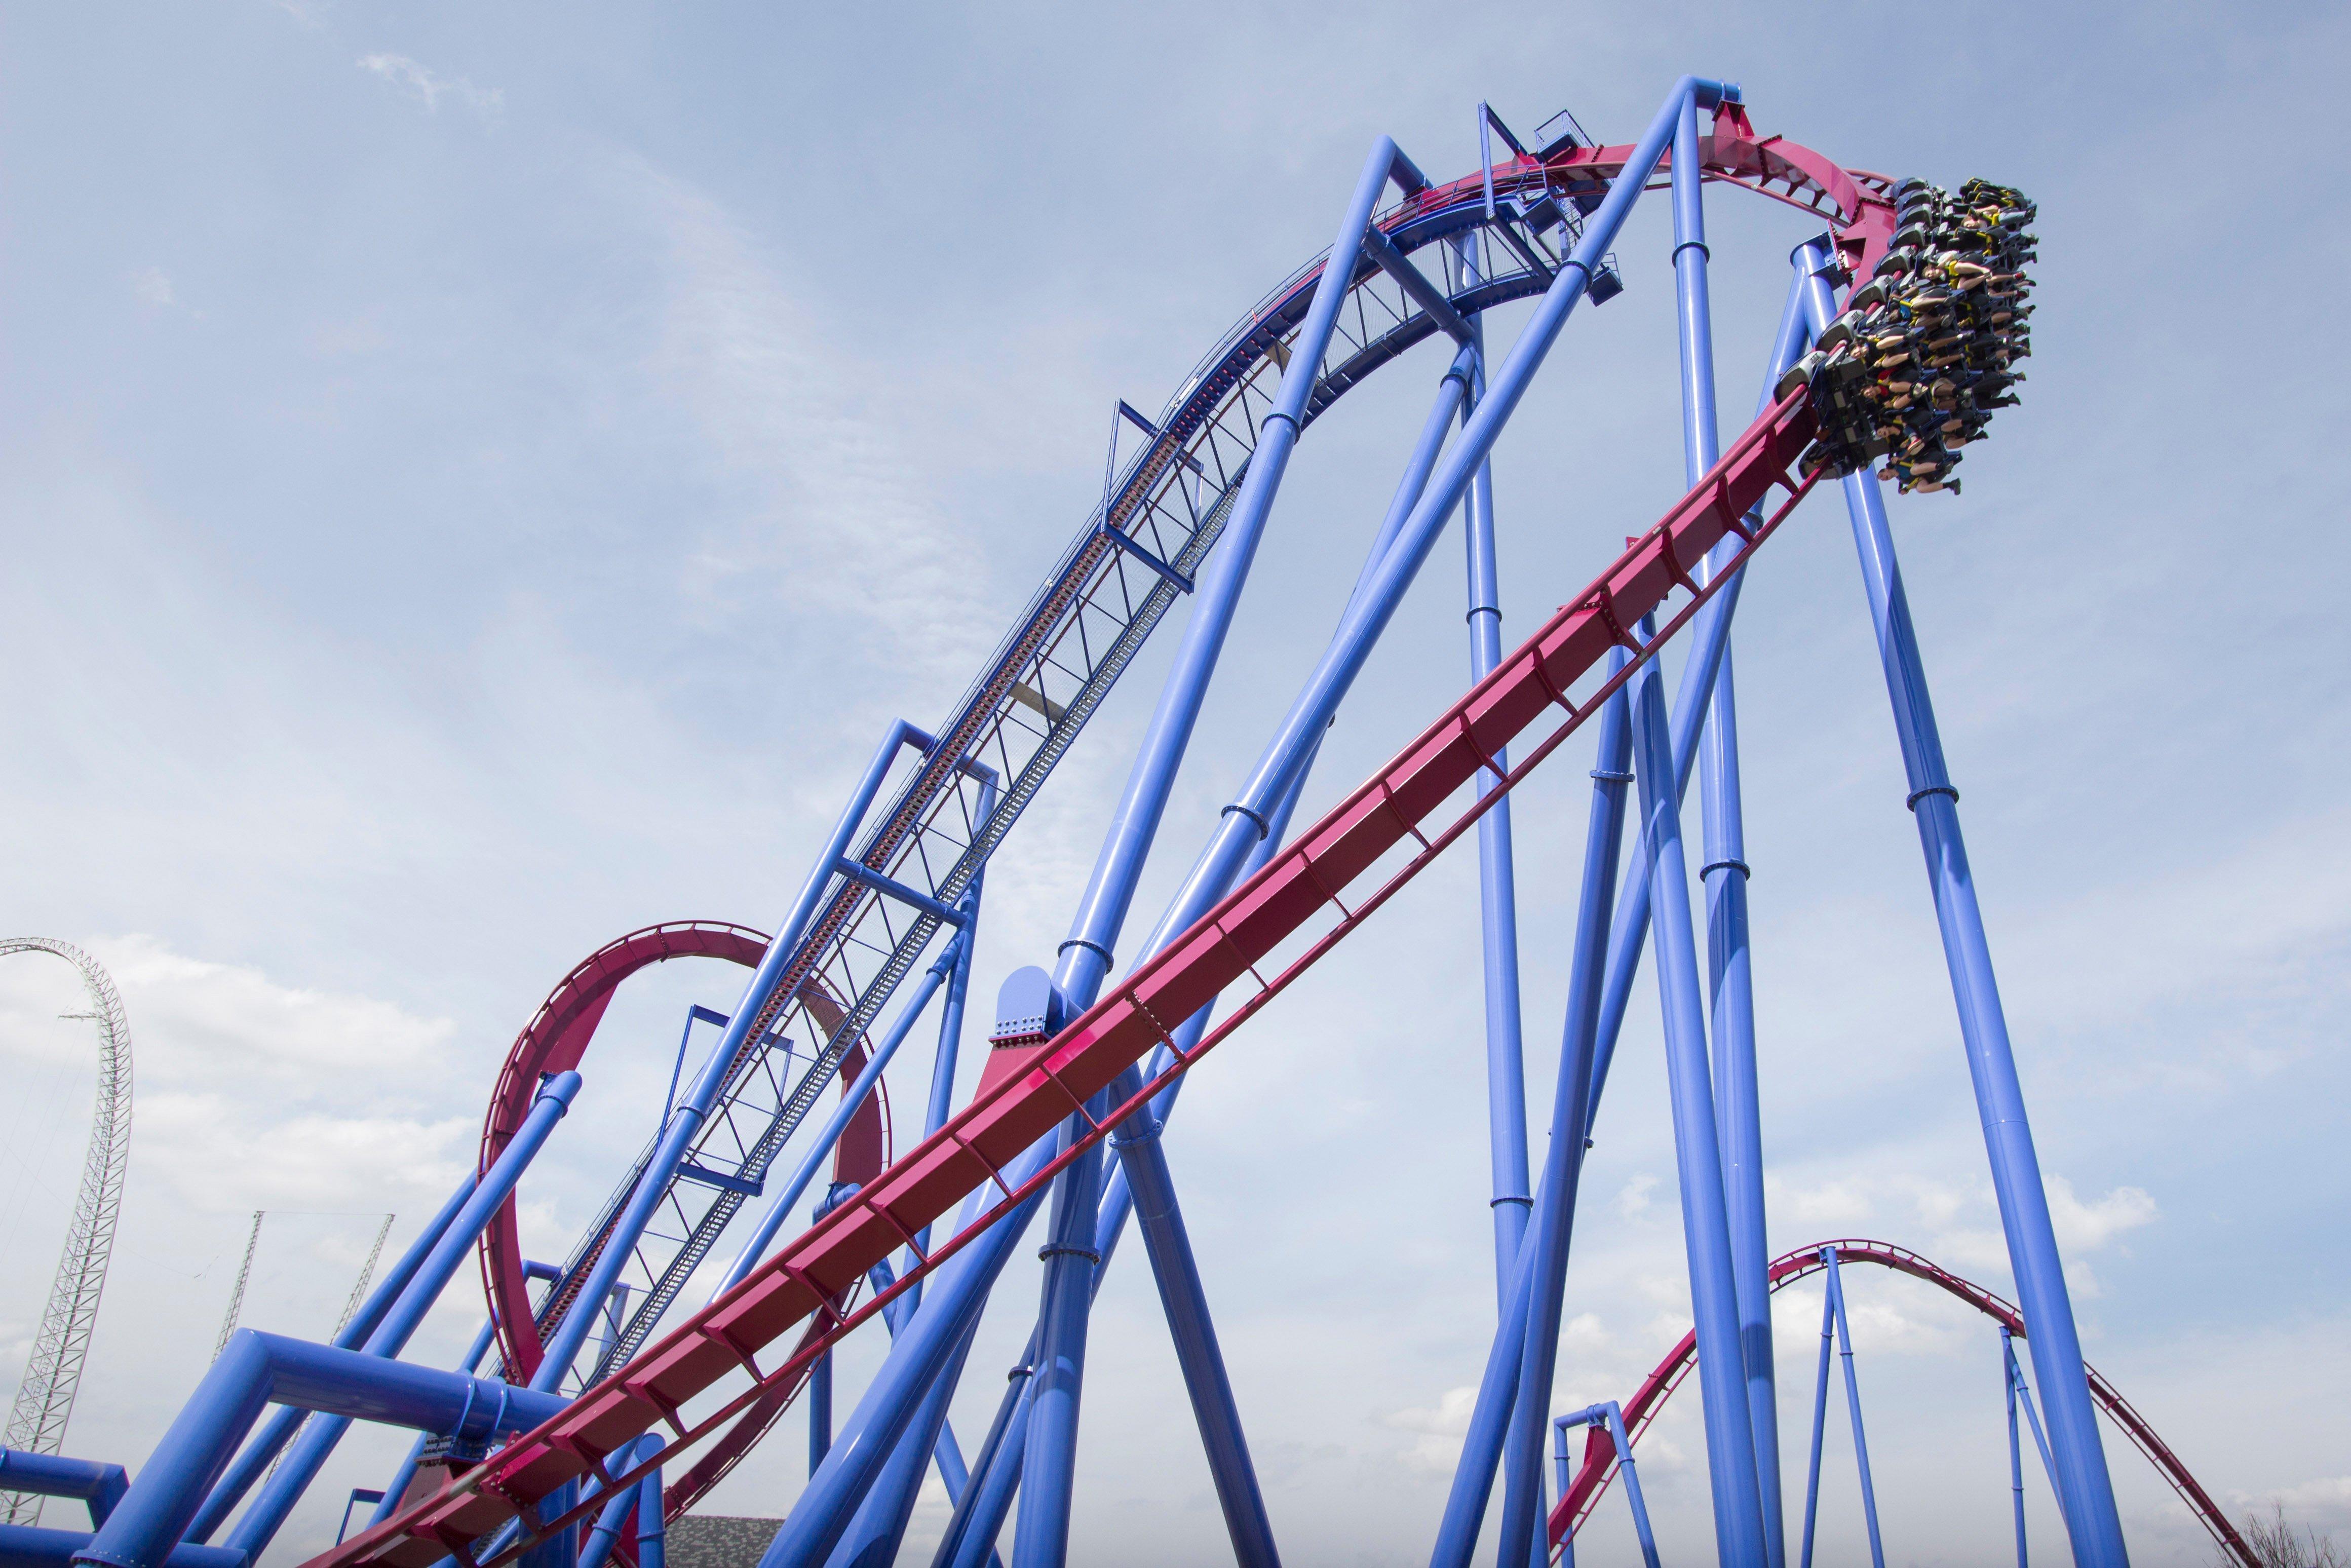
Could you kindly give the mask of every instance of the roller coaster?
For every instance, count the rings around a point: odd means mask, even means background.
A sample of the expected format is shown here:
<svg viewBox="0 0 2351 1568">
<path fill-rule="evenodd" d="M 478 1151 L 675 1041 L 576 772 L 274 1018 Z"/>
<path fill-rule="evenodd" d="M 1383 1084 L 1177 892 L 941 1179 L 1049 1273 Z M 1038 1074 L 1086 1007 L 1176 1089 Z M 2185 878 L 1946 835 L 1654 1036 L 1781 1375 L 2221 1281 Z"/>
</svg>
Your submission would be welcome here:
<svg viewBox="0 0 2351 1568">
<path fill-rule="evenodd" d="M 1839 1264 L 1875 1263 L 1930 1281 L 1983 1312 L 2001 1332 L 2019 1563 L 2024 1564 L 2022 1408 L 2078 1564 L 2120 1568 L 2128 1559 L 2097 1412 L 2153 1462 L 2233 1562 L 2254 1557 L 2147 1420 L 2085 1365 L 1884 495 L 1958 490 L 1951 468 L 2015 395 L 2030 350 L 2031 203 L 1980 180 L 1952 192 L 1848 167 L 1754 125 L 1736 86 L 1684 77 L 1635 142 L 1599 143 L 1564 113 L 1523 140 L 1479 104 L 1480 167 L 1439 184 L 1385 137 L 1374 144 L 1329 248 L 1279 284 L 1205 355 L 1155 415 L 1117 404 L 1102 499 L 942 723 L 890 727 L 778 928 L 668 922 L 620 936 L 565 975 L 515 1040 L 490 1095 L 476 1167 L 328 1344 L 238 1330 L 141 1469 L 10 1451 L 0 1486 L 88 1501 L 89 1531 L 0 1526 L 0 1553 L 23 1563 L 244 1568 L 267 1550 L 355 1418 L 418 1434 L 362 1526 L 308 1568 L 663 1567 L 665 1533 L 797 1405 L 808 1415 L 810 1471 L 760 1568 L 898 1562 L 918 1489 L 935 1469 L 955 1506 L 935 1565 L 1066 1562 L 1092 1299 L 1131 1218 L 1141 1231 L 1236 1561 L 1281 1560 L 1161 1135 L 1186 1076 L 1460 838 L 1479 839 L 1498 1321 L 1430 1563 L 1564 1562 L 1620 1475 L 1649 1562 L 1658 1561 L 1637 1491 L 1638 1439 L 1695 1370 L 1718 1558 L 1744 1568 L 1789 1563 L 1771 1299 L 1789 1281 L 1820 1273 L 1828 1291 L 1799 1563 L 1811 1564 L 1833 1343 L 1841 1344 L 1874 1559 L 1883 1561 Z M 1772 1260 L 1768 1252 L 1729 632 L 1748 559 L 1822 486 L 1844 493 L 2009 1247 L 2015 1305 L 1885 1242 L 1828 1241 Z M 1611 247 L 1648 191 L 1671 204 L 1687 492 L 1520 644 L 1501 643 L 1490 453 L 1574 310 L 1624 288 Z M 1296 444 L 1350 389 L 1440 337 L 1447 363 L 1333 636 L 1125 974 L 1113 979 L 1134 897 Z M 1581 1166 L 1651 936 L 1695 1325 L 1627 1399 L 1555 1417 L 1552 1404 Z M 1083 897 L 1053 964 L 1005 976 L 980 1071 L 957 1072 L 988 862 L 1151 634 L 1187 599 L 1179 641 Z M 581 1090 L 606 1008 L 632 975 L 682 958 L 747 969 L 732 1009 L 691 1008 L 653 1132 L 559 1264 L 525 1256 L 516 1189 Z M 1435 543 L 1460 516 L 1469 558 L 1471 687 L 1368 779 L 1301 830 L 1291 823 L 1322 738 Z M 1556 1096 L 1539 1153 L 1526 1134 L 1510 791 L 1586 727 L 1594 760 Z M 1823 227 L 1799 247 L 1754 420 L 1725 443 L 1717 428 L 1707 188 L 1791 205 Z M 967 1453 L 947 1416 L 992 1289 L 1042 1212 L 1043 1306 L 987 1430 Z M 465 1364 L 444 1372 L 399 1359 L 420 1322 L 472 1260 L 490 1308 Z M 899 1142 L 883 1075 L 935 1001 L 940 1016 L 919 1135 Z M 836 1421 L 833 1347 L 880 1320 L 880 1370 Z M 1489 361 L 1484 312 L 1531 300 L 1517 340 Z M 1682 805 L 1694 773 L 1700 784 L 1696 909 Z M 1670 702 L 1658 653 L 1682 633 L 1688 644 Z"/>
</svg>

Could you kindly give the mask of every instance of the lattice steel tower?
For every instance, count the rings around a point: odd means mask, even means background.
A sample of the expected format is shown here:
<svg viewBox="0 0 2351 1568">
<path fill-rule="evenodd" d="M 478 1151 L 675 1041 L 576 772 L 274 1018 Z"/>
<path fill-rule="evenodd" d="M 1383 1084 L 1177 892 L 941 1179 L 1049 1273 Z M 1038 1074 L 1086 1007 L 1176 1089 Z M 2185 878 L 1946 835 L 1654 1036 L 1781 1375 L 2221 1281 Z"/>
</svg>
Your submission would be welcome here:
<svg viewBox="0 0 2351 1568">
<path fill-rule="evenodd" d="M 108 974 L 91 956 L 72 945 L 50 937 L 0 938 L 0 956 L 36 951 L 56 955 L 77 967 L 91 1002 L 91 1012 L 68 1015 L 96 1022 L 99 1036 L 99 1067 L 91 1132 L 71 1221 L 36 1342 L 11 1412 L 3 1442 L 11 1448 L 44 1454 L 58 1453 L 78 1385 L 108 1269 L 125 1179 L 132 1103 L 131 1042 L 124 1007 Z M 35 1495 L 0 1493 L 0 1508 L 10 1523 L 37 1522 L 42 1499 Z"/>
</svg>

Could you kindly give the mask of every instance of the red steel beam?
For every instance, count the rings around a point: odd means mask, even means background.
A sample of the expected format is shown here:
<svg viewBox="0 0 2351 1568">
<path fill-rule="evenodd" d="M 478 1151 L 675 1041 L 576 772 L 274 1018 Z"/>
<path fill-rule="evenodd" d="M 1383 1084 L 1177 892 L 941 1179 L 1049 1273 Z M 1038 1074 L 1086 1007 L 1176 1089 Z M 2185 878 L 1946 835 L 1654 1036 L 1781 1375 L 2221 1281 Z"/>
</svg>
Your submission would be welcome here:
<svg viewBox="0 0 2351 1568">
<path fill-rule="evenodd" d="M 1815 426 L 1803 388 L 1761 413 L 1707 475 L 1590 585 L 1387 765 L 1217 906 L 1052 1039 L 993 1063 L 981 1090 L 958 1115 L 723 1296 L 549 1421 L 393 1518 L 311 1561 L 314 1568 L 426 1568 L 445 1555 L 472 1563 L 470 1544 L 528 1511 L 563 1483 L 600 1472 L 604 1458 L 658 1424 L 669 1424 L 675 1439 L 610 1480 L 625 1485 L 797 1377 L 809 1360 L 971 1239 L 1248 1019 L 1461 834 L 1503 791 L 1489 792 L 1433 838 L 1419 827 L 1547 712 L 1561 721 L 1507 777 L 1506 788 L 1540 763 L 1733 575 L 1721 570 L 1702 591 L 1689 573 L 1725 535 L 1740 535 L 1742 562 L 1812 487 L 1791 475 Z M 1170 1035 L 1174 1028 L 1246 975 L 1260 986 L 1215 1031 L 1037 1176 L 918 1264 L 904 1279 L 771 1369 L 754 1358 L 854 1284 L 869 1267 L 1004 1169 Z M 1270 983 L 1254 967 L 1328 906 L 1342 918 Z M 681 1407 L 746 1370 L 751 1385 L 689 1426 Z M 1578 703 L 1567 695 L 1620 644 L 1636 657 Z M 1353 894 L 1354 884 L 1408 837 L 1419 853 L 1366 893 Z M 1689 595 L 1663 630 L 1644 644 L 1630 631 L 1679 587 Z M 595 1506 L 592 1500 L 526 1531 L 496 1562 Z M 1741 521 L 1777 486 L 1788 496 L 1759 528 Z"/>
</svg>

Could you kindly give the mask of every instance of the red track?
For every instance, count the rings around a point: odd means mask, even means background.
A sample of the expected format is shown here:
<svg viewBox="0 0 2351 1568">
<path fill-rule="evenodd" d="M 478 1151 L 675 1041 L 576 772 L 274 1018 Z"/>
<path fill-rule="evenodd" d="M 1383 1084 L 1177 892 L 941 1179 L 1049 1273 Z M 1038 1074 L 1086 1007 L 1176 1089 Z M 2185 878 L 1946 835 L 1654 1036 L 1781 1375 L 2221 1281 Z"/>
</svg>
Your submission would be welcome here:
<svg viewBox="0 0 2351 1568">
<path fill-rule="evenodd" d="M 1060 1033 L 998 1067 L 964 1111 L 730 1291 L 549 1422 L 392 1519 L 312 1561 L 322 1568 L 366 1563 L 423 1568 L 451 1553 L 470 1562 L 470 1546 L 655 1425 L 668 1423 L 676 1439 L 614 1480 L 618 1483 L 679 1458 L 684 1448 L 797 1380 L 816 1353 L 896 1293 L 886 1291 L 769 1369 L 754 1360 L 977 1186 L 990 1181 L 1121 1072 L 1168 1039 L 1172 1028 L 1246 976 L 1260 988 L 1194 1050 L 1031 1180 L 929 1255 L 898 1287 L 925 1275 L 1223 1040 L 1466 831 L 1503 790 L 1478 800 L 1469 788 L 1477 772 L 1549 713 L 1559 722 L 1508 776 L 1512 784 L 1536 766 L 1694 613 L 1702 598 L 1688 572 L 1728 533 L 1746 538 L 1741 561 L 1811 488 L 1789 474 L 1814 429 L 1801 389 L 1760 416 L 1664 518 L 1397 757 L 1202 919 Z M 1335 919 L 1270 983 L 1256 968 L 1319 916 Z M 1662 631 L 1644 645 L 1628 631 L 1679 586 L 1691 592 Z M 1578 702 L 1567 695 L 1621 644 L 1637 657 Z M 682 1406 L 746 1373 L 749 1384 L 708 1413 L 687 1418 Z M 1789 496 L 1759 529 L 1740 521 L 1777 486 Z M 1459 794 L 1469 808 L 1432 838 L 1420 829 Z M 1399 849 L 1409 856 L 1391 875 L 1366 874 Z"/>
<path fill-rule="evenodd" d="M 620 983 L 644 967 L 676 957 L 715 957 L 756 968 L 770 939 L 751 928 L 726 922 L 669 922 L 639 929 L 605 945 L 573 968 L 548 997 L 509 1050 L 486 1112 L 477 1168 L 486 1173 L 527 1115 L 545 1075 L 578 1068 Z M 542 1343 L 528 1298 L 515 1198 L 510 1196 L 483 1234 L 479 1254 L 507 1376 L 521 1382 L 537 1371 Z M 886 1163 L 888 1147 L 886 1095 L 878 1094 L 853 1118 L 837 1147 L 834 1181 L 864 1183 Z M 802 988 L 810 1010 L 829 1033 L 841 1026 L 844 1011 L 820 986 Z M 863 1064 L 861 1040 L 850 1047 L 841 1081 L 844 1092 Z"/>
<path fill-rule="evenodd" d="M 2026 1330 L 2020 1311 L 2002 1298 L 1907 1249 L 1884 1242 L 1864 1239 L 1823 1241 L 1782 1256 L 1769 1267 L 1771 1291 L 1823 1269 L 1819 1255 L 1823 1247 L 1834 1246 L 1841 1263 L 1875 1263 L 1932 1283 L 2022 1336 Z M 2261 1564 L 2226 1515 L 2145 1420 L 2095 1369 L 2087 1369 L 2089 1387 L 2099 1405 L 2166 1478 L 2226 1552 L 2245 1568 L 2261 1568 Z M 1596 1429 L 1587 1434 L 1584 1462 L 1549 1517 L 1549 1541 L 1554 1555 L 1568 1532 L 1582 1526 L 1616 1471 L 1613 1444 Z M 1636 1440 L 1696 1364 L 1695 1330 L 1682 1338 L 1622 1406 L 1627 1433 Z"/>
</svg>

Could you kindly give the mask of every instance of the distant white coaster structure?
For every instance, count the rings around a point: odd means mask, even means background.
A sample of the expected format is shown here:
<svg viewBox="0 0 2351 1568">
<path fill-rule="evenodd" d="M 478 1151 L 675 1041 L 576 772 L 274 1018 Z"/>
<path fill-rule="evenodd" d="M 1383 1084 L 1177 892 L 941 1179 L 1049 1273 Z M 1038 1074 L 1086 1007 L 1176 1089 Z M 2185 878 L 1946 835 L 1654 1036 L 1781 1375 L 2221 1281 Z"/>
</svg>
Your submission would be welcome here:
<svg viewBox="0 0 2351 1568">
<path fill-rule="evenodd" d="M 35 1344 L 1 1441 L 8 1448 L 39 1454 L 57 1454 L 71 1411 L 104 1285 L 117 1226 L 127 1166 L 132 1105 L 131 1041 L 125 1009 L 109 975 L 88 953 L 62 940 L 42 937 L 0 938 L 0 957 L 28 952 L 47 953 L 74 965 L 90 998 L 91 1012 L 63 1015 L 94 1021 L 99 1034 L 99 1063 L 92 1127 L 70 1225 Z M 36 1523 L 43 1499 L 29 1494 L 0 1493 L 0 1512 L 9 1523 Z"/>
</svg>

